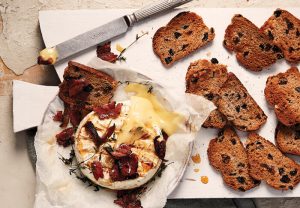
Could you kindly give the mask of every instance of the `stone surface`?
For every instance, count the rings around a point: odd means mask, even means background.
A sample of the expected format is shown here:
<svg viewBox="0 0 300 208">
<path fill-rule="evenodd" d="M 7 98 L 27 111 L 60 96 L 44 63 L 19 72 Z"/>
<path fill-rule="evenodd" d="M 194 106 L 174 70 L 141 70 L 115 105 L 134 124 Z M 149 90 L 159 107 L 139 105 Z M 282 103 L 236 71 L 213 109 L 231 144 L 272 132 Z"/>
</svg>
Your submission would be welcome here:
<svg viewBox="0 0 300 208">
<path fill-rule="evenodd" d="M 29 208 L 33 206 L 35 186 L 35 179 L 34 170 L 30 163 L 28 156 L 26 142 L 27 138 L 32 138 L 32 131 L 29 136 L 25 131 L 14 135 L 12 128 L 12 112 L 11 83 L 12 79 L 18 79 L 38 84 L 57 85 L 58 81 L 55 71 L 50 68 L 45 69 L 35 65 L 36 61 L 36 56 L 43 45 L 38 25 L 38 11 L 52 9 L 88 9 L 111 8 L 138 8 L 150 1 L 144 0 L 80 0 L 72 1 L 50 0 L 0 0 L 0 55 L 2 59 L 0 59 L 0 153 L 0 163 L 2 167 L 0 174 L 0 195 L 1 207 L 10 208 Z M 293 0 L 267 0 L 263 1 L 257 0 L 195 0 L 187 5 L 206 7 L 291 7 L 300 6 L 300 2 Z M 178 207 L 182 208 L 187 207 L 234 207 L 236 206 L 243 207 L 241 203 L 233 202 L 230 200 L 218 200 L 170 200 L 166 207 L 174 208 Z M 286 208 L 300 207 L 300 198 L 290 198 L 286 199 L 254 199 L 256 207 L 271 208 L 275 207 Z"/>
<path fill-rule="evenodd" d="M 0 20 L 2 19 L 2 26 L 0 26 L 0 55 L 7 66 L 17 74 L 22 74 L 25 69 L 35 65 L 38 52 L 44 47 L 40 37 L 38 22 L 38 10 L 61 9 L 92 9 L 115 8 L 138 8 L 148 3 L 150 1 L 142 0 L 135 1 L 133 0 L 127 0 L 123 1 L 119 0 L 84 0 L 70 1 L 48 0 L 0 0 Z M 299 2 L 292 0 L 268 0 L 264 1 L 254 0 L 229 0 L 225 1 L 219 0 L 195 0 L 186 5 L 188 6 L 211 7 L 275 7 L 282 7 L 291 6 L 289 7 L 299 6 Z M 20 18 L 15 18 L 17 16 Z"/>
<path fill-rule="evenodd" d="M 32 206 L 34 199 L 35 184 L 34 171 L 30 163 L 30 162 L 26 145 L 26 132 L 23 132 L 16 134 L 13 133 L 12 124 L 12 98 L 9 96 L 0 96 L 0 113 L 1 111 L 0 120 L 0 162 L 1 166 L 0 177 L 0 193 L 1 207 L 12 208 L 19 208 L 24 207 L 28 208 Z"/>
<path fill-rule="evenodd" d="M 256 205 L 256 207 L 263 208 L 296 208 L 300 207 L 300 198 L 285 198 L 283 199 L 279 198 L 276 198 L 272 199 L 254 199 L 254 201 Z"/>
<path fill-rule="evenodd" d="M 167 208 L 236 208 L 236 207 L 234 203 L 231 199 L 204 199 L 200 200 L 196 199 L 186 199 L 182 200 L 178 199 L 171 199 L 173 200 L 168 200 L 166 207 Z"/>
<path fill-rule="evenodd" d="M 35 65 L 25 70 L 21 76 L 16 74 L 6 66 L 0 58 L 0 96 L 11 96 L 12 94 L 12 80 L 20 80 L 36 84 L 45 85 L 52 85 L 57 86 L 59 83 L 59 79 L 55 71 L 55 69 L 51 66 L 43 66 Z"/>
</svg>

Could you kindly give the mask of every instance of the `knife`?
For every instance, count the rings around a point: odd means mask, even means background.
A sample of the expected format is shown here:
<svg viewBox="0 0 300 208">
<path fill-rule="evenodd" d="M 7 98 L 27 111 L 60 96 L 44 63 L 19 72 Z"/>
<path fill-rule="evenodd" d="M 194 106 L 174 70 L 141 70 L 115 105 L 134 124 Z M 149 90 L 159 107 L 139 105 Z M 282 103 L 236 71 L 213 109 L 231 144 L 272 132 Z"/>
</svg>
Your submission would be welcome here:
<svg viewBox="0 0 300 208">
<path fill-rule="evenodd" d="M 55 63 L 79 52 L 91 47 L 105 42 L 113 38 L 122 34 L 126 33 L 128 29 L 136 23 L 155 14 L 171 9 L 192 1 L 193 0 L 163 0 L 144 7 L 136 11 L 131 14 L 121 17 L 103 25 L 86 32 L 64 42 L 52 47 L 43 49 L 40 53 L 38 59 L 38 64 L 47 65 L 55 64 Z"/>
</svg>

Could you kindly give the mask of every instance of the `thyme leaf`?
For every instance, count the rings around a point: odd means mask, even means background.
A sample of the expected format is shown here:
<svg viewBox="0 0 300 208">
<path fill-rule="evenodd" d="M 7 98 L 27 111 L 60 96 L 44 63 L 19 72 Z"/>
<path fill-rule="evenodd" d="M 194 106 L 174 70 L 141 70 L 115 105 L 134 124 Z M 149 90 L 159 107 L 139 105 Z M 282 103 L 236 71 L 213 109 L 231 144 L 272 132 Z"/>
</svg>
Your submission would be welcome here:
<svg viewBox="0 0 300 208">
<path fill-rule="evenodd" d="M 121 55 L 118 59 L 119 61 L 123 61 L 126 62 L 126 57 L 122 56 Z"/>
<path fill-rule="evenodd" d="M 87 167 L 84 163 L 92 158 L 93 158 L 96 153 L 96 152 L 89 158 L 84 161 L 81 162 L 76 164 L 73 164 L 73 160 L 75 159 L 75 152 L 72 145 L 72 150 L 70 151 L 69 158 L 66 158 L 61 155 L 60 155 L 59 159 L 66 165 L 70 166 L 69 170 L 69 174 L 71 175 L 75 175 L 76 178 L 80 180 L 84 183 L 88 185 L 88 187 L 94 187 L 94 191 L 99 191 L 102 187 L 98 185 L 93 183 L 90 179 L 83 175 L 81 172 L 82 169 L 86 169 Z"/>
<path fill-rule="evenodd" d="M 151 94 L 153 90 L 153 86 L 151 84 L 147 92 Z"/>
<path fill-rule="evenodd" d="M 72 165 L 73 160 L 75 157 L 75 152 L 73 148 L 73 147 L 72 145 L 72 149 L 69 154 L 69 158 L 67 158 L 63 157 L 60 153 L 59 155 L 60 155 L 59 159 L 66 165 Z"/>
</svg>

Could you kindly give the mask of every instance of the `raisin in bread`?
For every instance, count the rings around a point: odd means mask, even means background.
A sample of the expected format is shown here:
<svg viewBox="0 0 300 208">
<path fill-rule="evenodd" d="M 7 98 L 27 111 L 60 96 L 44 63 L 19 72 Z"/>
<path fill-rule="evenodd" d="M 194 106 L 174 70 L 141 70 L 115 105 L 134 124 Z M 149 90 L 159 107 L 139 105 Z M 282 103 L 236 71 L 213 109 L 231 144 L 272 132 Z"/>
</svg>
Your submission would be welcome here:
<svg viewBox="0 0 300 208">
<path fill-rule="evenodd" d="M 227 70 L 226 66 L 218 63 L 217 59 L 213 58 L 211 61 L 205 60 L 199 60 L 191 63 L 186 74 L 186 92 L 194 94 L 203 96 L 216 104 L 218 97 L 218 92 L 220 88 L 227 79 Z M 217 110 L 213 110 L 203 125 L 205 127 L 222 128 L 226 125 L 227 121 L 226 117 L 221 113 Z"/>
<path fill-rule="evenodd" d="M 276 75 L 271 76 L 267 79 L 266 86 L 265 91 L 264 89 L 265 96 L 270 105 L 274 106 L 274 110 L 277 117 L 280 122 L 287 126 L 292 126 L 300 122 L 300 74 L 299 70 L 295 67 L 289 69 L 284 73 L 280 73 Z"/>
<path fill-rule="evenodd" d="M 176 61 L 183 58 L 199 48 L 207 44 L 213 40 L 215 36 L 213 28 L 208 28 L 204 23 L 201 17 L 195 13 L 191 12 L 182 12 L 177 15 L 164 27 L 159 28 L 154 35 L 153 40 L 153 49 L 155 53 L 160 59 L 162 63 L 166 66 L 172 65 Z"/>
<path fill-rule="evenodd" d="M 292 62 L 296 62 L 300 61 L 300 20 L 287 11 L 285 10 L 277 9 L 274 13 L 265 23 L 261 28 L 260 31 L 264 32 L 268 36 L 270 40 L 274 42 L 282 51 L 286 60 Z"/>
<path fill-rule="evenodd" d="M 246 150 L 250 166 L 250 175 L 254 178 L 258 180 L 265 180 L 267 184 L 271 186 L 276 189 L 283 190 L 293 189 L 300 181 L 300 165 L 291 159 L 283 155 L 280 150 L 276 148 L 274 144 L 255 133 L 250 133 L 247 141 Z"/>
<path fill-rule="evenodd" d="M 260 181 L 252 178 L 249 174 L 249 164 L 246 152 L 244 147 L 236 133 L 232 128 L 228 127 L 221 131 L 220 132 L 217 138 L 211 140 L 207 151 L 210 164 L 217 170 L 221 172 L 224 181 L 227 185 L 236 190 L 245 191 L 253 188 L 258 185 L 259 185 Z"/>
<path fill-rule="evenodd" d="M 66 68 L 63 76 L 65 80 L 60 84 L 59 97 L 63 100 L 65 104 L 72 106 L 79 106 L 83 109 L 93 110 L 93 107 L 102 105 L 108 103 L 113 96 L 113 94 L 117 86 L 117 81 L 113 79 L 110 75 L 87 66 L 71 61 L 70 61 L 67 68 Z"/>
<path fill-rule="evenodd" d="M 246 68 L 253 71 L 260 71 L 265 68 L 270 66 L 275 63 L 278 58 L 282 58 L 282 54 L 280 48 L 267 38 L 269 37 L 263 33 L 259 32 L 259 28 L 250 21 L 241 15 L 235 15 L 232 19 L 231 24 L 227 28 L 225 32 L 224 42 L 223 43 L 225 47 L 230 51 L 234 51 L 236 53 L 236 57 L 240 64 Z"/>
<path fill-rule="evenodd" d="M 228 75 L 228 78 L 219 91 L 220 98 L 217 102 L 217 106 L 220 112 L 225 115 L 228 120 L 238 129 L 242 131 L 251 131 L 259 129 L 266 121 L 267 117 L 263 111 L 258 105 L 248 92 L 247 90 L 240 81 L 231 71 Z"/>
<path fill-rule="evenodd" d="M 279 123 L 278 124 L 276 128 L 275 138 L 277 147 L 284 153 L 294 154 L 295 155 L 299 155 L 300 157 L 300 124 L 290 127 L 284 126 L 283 124 Z"/>
</svg>

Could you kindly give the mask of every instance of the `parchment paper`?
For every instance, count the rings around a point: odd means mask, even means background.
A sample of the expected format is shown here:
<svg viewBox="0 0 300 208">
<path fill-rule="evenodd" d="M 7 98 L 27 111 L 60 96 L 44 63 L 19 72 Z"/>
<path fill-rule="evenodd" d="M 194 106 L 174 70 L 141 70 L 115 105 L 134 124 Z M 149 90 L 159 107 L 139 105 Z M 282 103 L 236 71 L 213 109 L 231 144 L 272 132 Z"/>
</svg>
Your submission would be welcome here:
<svg viewBox="0 0 300 208">
<path fill-rule="evenodd" d="M 57 146 L 55 138 L 55 134 L 61 131 L 58 122 L 54 122 L 52 118 L 58 110 L 63 110 L 63 103 L 57 96 L 50 104 L 44 116 L 43 124 L 38 127 L 38 131 L 35 140 L 35 145 L 37 156 L 36 170 L 37 176 L 37 183 L 35 207 L 40 208 L 54 207 L 56 208 L 97 207 L 120 207 L 112 202 L 116 197 L 115 193 L 106 189 L 101 189 L 97 192 L 93 192 L 93 188 L 89 187 L 73 175 L 69 175 L 68 167 L 63 164 L 59 157 L 61 155 L 68 157 L 71 148 L 64 148 Z M 105 71 L 113 76 L 116 80 L 124 82 L 124 81 L 147 82 L 153 86 L 153 91 L 164 105 L 185 116 L 194 128 L 182 128 L 176 133 L 170 136 L 167 143 L 166 158 L 171 164 L 166 168 L 161 177 L 156 179 L 153 183 L 149 184 L 147 190 L 141 197 L 142 205 L 146 208 L 160 208 L 164 206 L 168 196 L 175 187 L 181 178 L 188 162 L 191 151 L 191 145 L 196 135 L 196 131 L 198 130 L 209 114 L 215 107 L 211 102 L 202 97 L 178 92 L 171 93 L 143 75 L 116 65 L 108 64 L 95 57 L 88 65 L 101 70 Z M 120 101 L 126 99 L 126 97 L 122 90 L 117 90 L 115 100 Z"/>
</svg>

